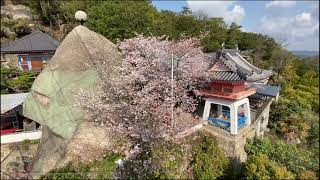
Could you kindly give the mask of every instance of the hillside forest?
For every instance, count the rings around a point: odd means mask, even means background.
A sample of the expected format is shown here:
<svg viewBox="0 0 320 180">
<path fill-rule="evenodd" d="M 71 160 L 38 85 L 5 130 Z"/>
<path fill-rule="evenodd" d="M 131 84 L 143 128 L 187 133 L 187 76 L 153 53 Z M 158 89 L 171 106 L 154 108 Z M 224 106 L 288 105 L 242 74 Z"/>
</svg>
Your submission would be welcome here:
<svg viewBox="0 0 320 180">
<path fill-rule="evenodd" d="M 148 1 L 97 1 L 83 0 L 81 4 L 76 0 L 65 1 L 45 0 L 37 0 L 33 1 L 23 1 L 23 4 L 29 7 L 37 18 L 23 22 L 6 18 L 1 16 L 1 40 L 8 42 L 20 37 L 20 33 L 25 33 L 29 23 L 37 24 L 36 28 L 41 29 L 61 40 L 74 27 L 78 25 L 74 18 L 74 13 L 78 10 L 84 10 L 88 15 L 88 20 L 85 24 L 88 28 L 103 35 L 108 39 L 117 44 L 127 39 L 142 35 L 146 37 L 165 37 L 169 40 L 178 41 L 179 39 L 192 37 L 199 39 L 203 52 L 212 52 L 221 48 L 221 44 L 225 42 L 225 48 L 239 48 L 248 61 L 260 68 L 273 70 L 274 74 L 269 81 L 270 84 L 282 86 L 278 102 L 272 104 L 269 123 L 270 132 L 266 134 L 264 138 L 255 138 L 246 145 L 248 156 L 247 162 L 242 165 L 241 171 L 232 174 L 230 163 L 216 143 L 214 139 L 199 133 L 197 143 L 193 143 L 190 151 L 192 159 L 191 168 L 180 170 L 183 148 L 176 144 L 165 144 L 161 147 L 167 147 L 161 151 L 159 147 L 150 154 L 142 154 L 138 159 L 152 157 L 155 168 L 150 172 L 139 171 L 147 176 L 142 176 L 138 174 L 133 177 L 142 178 L 152 177 L 165 178 L 228 178 L 241 177 L 245 179 L 319 179 L 319 57 L 307 57 L 301 58 L 294 55 L 285 49 L 285 42 L 280 42 L 266 35 L 241 31 L 241 25 L 234 23 L 226 24 L 222 18 L 209 18 L 205 13 L 193 12 L 185 6 L 179 13 L 168 11 L 159 11 Z M 1 93 L 28 91 L 32 85 L 33 75 L 1 68 L 1 77 L 7 77 L 1 80 Z M 122 156 L 112 154 L 101 162 L 97 162 L 88 165 L 84 164 L 79 169 L 70 164 L 64 168 L 55 170 L 54 172 L 73 172 L 80 173 L 82 178 L 88 178 L 89 165 L 99 168 L 111 168 L 109 160 L 114 160 L 115 156 Z M 125 167 L 131 170 L 131 175 L 135 174 L 134 169 L 140 164 L 129 164 Z M 43 177 L 45 179 L 62 178 L 50 173 Z M 7 27 L 17 35 L 13 36 L 3 31 L 3 27 Z M 108 178 L 111 174 L 102 174 L 101 177 Z M 76 177 L 67 175 L 63 177 L 73 179 Z M 175 159 L 166 158 L 171 153 Z M 184 175 L 191 172 L 192 176 Z M 215 158 L 209 158 L 213 153 Z M 13 74 L 17 74 L 13 80 Z M 125 178 L 126 174 L 120 176 Z M 185 140 L 191 142 L 195 140 Z"/>
</svg>

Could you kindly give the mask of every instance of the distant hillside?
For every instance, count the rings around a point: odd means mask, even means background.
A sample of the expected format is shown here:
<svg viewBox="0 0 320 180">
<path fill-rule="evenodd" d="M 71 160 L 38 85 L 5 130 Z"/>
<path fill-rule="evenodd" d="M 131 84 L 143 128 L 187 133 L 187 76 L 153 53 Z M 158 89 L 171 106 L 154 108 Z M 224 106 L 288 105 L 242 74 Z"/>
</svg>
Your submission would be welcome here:
<svg viewBox="0 0 320 180">
<path fill-rule="evenodd" d="M 306 57 L 315 56 L 319 56 L 319 51 L 291 51 L 293 54 L 301 57 Z"/>
</svg>

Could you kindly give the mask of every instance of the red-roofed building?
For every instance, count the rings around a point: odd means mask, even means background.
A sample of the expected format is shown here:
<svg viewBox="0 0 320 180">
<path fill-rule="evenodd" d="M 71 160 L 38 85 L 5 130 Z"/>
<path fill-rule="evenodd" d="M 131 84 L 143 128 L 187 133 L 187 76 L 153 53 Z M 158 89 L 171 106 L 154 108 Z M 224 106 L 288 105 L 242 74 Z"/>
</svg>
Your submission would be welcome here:
<svg viewBox="0 0 320 180">
<path fill-rule="evenodd" d="M 247 62 L 241 55 L 239 50 L 233 49 L 221 49 L 212 57 L 213 65 L 210 71 L 211 83 L 209 88 L 201 90 L 202 95 L 206 102 L 203 113 L 203 120 L 208 122 L 208 124 L 224 129 L 232 135 L 237 135 L 243 128 L 251 125 L 251 122 L 257 118 L 251 116 L 250 102 L 249 100 L 251 96 L 257 93 L 255 86 L 248 86 L 247 83 L 257 83 L 261 86 L 267 86 L 266 84 L 269 78 L 272 74 L 272 71 L 260 69 Z M 275 89 L 278 93 L 280 89 L 269 86 L 269 88 Z M 266 97 L 268 93 L 263 92 L 262 96 Z M 261 87 L 258 92 L 261 92 Z"/>
</svg>

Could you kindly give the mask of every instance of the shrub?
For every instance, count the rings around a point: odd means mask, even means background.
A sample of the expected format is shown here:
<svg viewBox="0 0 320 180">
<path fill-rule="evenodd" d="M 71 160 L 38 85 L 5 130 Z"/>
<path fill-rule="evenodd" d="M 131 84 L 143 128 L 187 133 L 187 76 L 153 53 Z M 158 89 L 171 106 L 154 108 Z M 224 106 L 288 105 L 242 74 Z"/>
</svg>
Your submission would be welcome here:
<svg viewBox="0 0 320 180">
<path fill-rule="evenodd" d="M 18 93 L 22 91 L 26 91 L 26 92 L 30 91 L 30 89 L 37 74 L 38 73 L 30 72 L 23 72 L 20 70 L 13 68 L 1 68 L 1 94 L 10 93 Z"/>
<path fill-rule="evenodd" d="M 319 169 L 317 162 L 313 157 L 312 153 L 304 149 L 299 148 L 295 145 L 290 144 L 289 146 L 281 141 L 272 142 L 268 139 L 266 138 L 262 139 L 256 138 L 254 139 L 249 141 L 246 146 L 245 148 L 248 154 L 251 155 L 263 154 L 265 155 L 272 160 L 273 160 L 280 164 L 284 165 L 287 169 L 296 174 L 303 170 L 308 169 L 315 170 Z"/>
<path fill-rule="evenodd" d="M 87 165 L 82 165 L 74 166 L 73 164 L 69 163 L 64 167 L 52 170 L 45 175 L 41 176 L 39 179 L 45 180 L 56 179 L 86 179 L 88 178 L 87 173 L 88 175 L 89 166 Z"/>
<path fill-rule="evenodd" d="M 155 173 L 154 175 L 155 170 L 154 163 L 153 165 L 152 158 L 151 149 L 148 143 L 144 144 L 139 147 L 140 151 L 135 154 L 128 159 L 124 161 L 123 166 L 117 168 L 115 174 L 116 178 L 119 179 L 154 179 L 155 177 Z"/>
<path fill-rule="evenodd" d="M 223 175 L 225 170 L 228 166 L 229 165 L 229 161 L 227 157 L 225 156 L 224 151 L 220 148 L 219 148 L 217 143 L 215 139 L 211 137 L 207 136 L 203 134 L 200 134 L 200 138 L 196 141 L 199 142 L 195 144 L 193 148 L 193 157 L 194 169 L 193 167 L 195 178 L 200 179 L 214 179 L 219 177 Z"/>
<path fill-rule="evenodd" d="M 19 91 L 19 90 L 24 91 L 29 91 L 32 85 L 36 75 L 36 73 L 30 72 L 24 72 L 16 79 L 11 79 L 7 81 L 8 86 L 13 89 Z"/>
<path fill-rule="evenodd" d="M 300 179 L 302 180 L 309 179 L 307 180 L 312 179 L 318 179 L 318 178 L 314 172 L 312 171 L 305 170 L 303 171 L 302 171 L 298 174 L 297 179 Z"/>
<path fill-rule="evenodd" d="M 181 168 L 183 161 L 183 156 L 181 148 L 179 145 L 172 142 L 165 142 L 155 147 L 152 153 L 153 160 L 156 164 L 155 176 L 160 178 L 163 179 L 178 179 L 185 178 L 185 174 L 183 172 L 179 171 Z"/>
<path fill-rule="evenodd" d="M 279 164 L 272 160 L 269 160 L 268 156 L 263 154 L 259 154 L 255 155 L 251 155 L 248 159 L 245 166 L 245 175 L 247 179 L 294 179 L 294 175 L 291 172 L 287 171 L 286 167 Z"/>
<path fill-rule="evenodd" d="M 46 174 L 40 177 L 40 179 L 72 179 L 87 179 L 91 178 L 98 179 L 111 179 L 114 171 L 116 167 L 116 163 L 115 162 L 120 156 L 116 154 L 112 154 L 99 161 L 95 161 L 92 163 L 87 164 L 77 163 L 78 164 L 69 163 L 65 166 L 64 167 L 52 170 Z"/>
</svg>

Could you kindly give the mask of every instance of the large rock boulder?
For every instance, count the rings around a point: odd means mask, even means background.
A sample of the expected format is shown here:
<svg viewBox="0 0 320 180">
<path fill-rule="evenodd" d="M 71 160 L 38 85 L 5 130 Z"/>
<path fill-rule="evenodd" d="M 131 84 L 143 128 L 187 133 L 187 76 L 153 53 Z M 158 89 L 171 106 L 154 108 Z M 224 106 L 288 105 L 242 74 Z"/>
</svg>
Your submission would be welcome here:
<svg viewBox="0 0 320 180">
<path fill-rule="evenodd" d="M 94 32 L 83 26 L 77 26 L 67 35 L 46 67 L 35 80 L 30 93 L 23 105 L 23 115 L 40 123 L 43 127 L 43 136 L 35 159 L 33 163 L 32 174 L 36 177 L 47 172 L 53 168 L 61 166 L 70 161 L 86 161 L 101 157 L 103 153 L 113 147 L 115 141 L 111 139 L 107 129 L 102 127 L 96 126 L 90 121 L 90 117 L 86 117 L 79 108 L 75 105 L 77 101 L 77 93 L 79 89 L 88 90 L 94 90 L 100 79 L 110 74 L 115 73 L 115 67 L 121 63 L 121 56 L 114 44 L 101 35 Z M 98 73 L 96 69 L 100 66 L 99 62 L 106 64 L 110 69 L 102 75 Z"/>
</svg>

